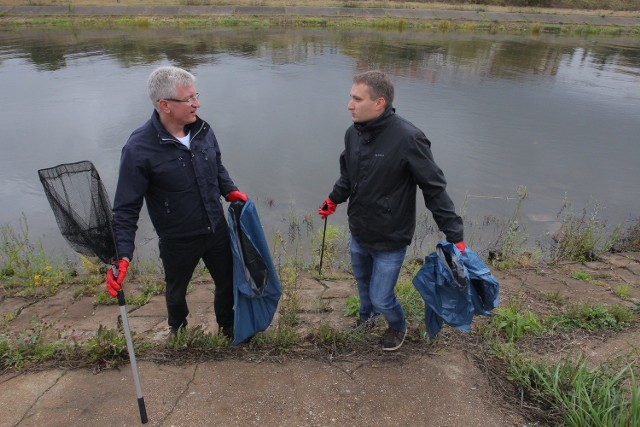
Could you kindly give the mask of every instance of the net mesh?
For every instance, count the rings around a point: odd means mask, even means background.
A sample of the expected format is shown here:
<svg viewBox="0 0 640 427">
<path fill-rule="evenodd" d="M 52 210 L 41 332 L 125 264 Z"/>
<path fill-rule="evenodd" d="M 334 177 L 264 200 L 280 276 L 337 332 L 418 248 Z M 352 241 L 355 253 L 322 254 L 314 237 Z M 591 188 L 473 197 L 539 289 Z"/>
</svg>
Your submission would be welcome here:
<svg viewBox="0 0 640 427">
<path fill-rule="evenodd" d="M 75 163 L 64 164 L 49 168 L 39 170 L 38 174 L 48 200 L 54 213 L 57 224 L 63 236 L 76 252 L 86 256 L 96 256 L 103 262 L 109 264 L 118 259 L 112 231 L 112 213 L 108 195 L 93 164 L 87 160 Z"/>
</svg>

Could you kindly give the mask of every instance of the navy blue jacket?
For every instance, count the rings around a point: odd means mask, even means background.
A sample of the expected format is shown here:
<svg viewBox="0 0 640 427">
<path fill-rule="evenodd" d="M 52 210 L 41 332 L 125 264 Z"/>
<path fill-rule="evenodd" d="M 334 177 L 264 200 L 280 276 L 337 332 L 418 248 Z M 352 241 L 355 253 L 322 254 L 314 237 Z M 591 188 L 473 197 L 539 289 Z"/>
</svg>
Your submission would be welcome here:
<svg viewBox="0 0 640 427">
<path fill-rule="evenodd" d="M 144 199 L 154 228 L 160 238 L 181 238 L 211 233 L 215 230 L 220 222 L 225 220 L 221 197 L 237 189 L 222 163 L 219 146 L 213 131 L 209 124 L 199 118 L 185 129 L 191 133 L 190 150 L 164 129 L 159 119 L 158 113 L 154 111 L 152 117 L 142 126 L 133 132 L 122 150 L 118 183 L 115 195 L 113 211 L 113 225 L 119 257 L 132 258 L 139 214 Z"/>
<path fill-rule="evenodd" d="M 410 244 L 415 230 L 416 218 L 416 198 L 417 186 L 422 190 L 426 206 L 431 212 L 438 227 L 446 236 L 447 241 L 455 243 L 463 241 L 463 221 L 455 212 L 454 205 L 446 191 L 446 179 L 434 160 L 430 148 L 431 144 L 422 131 L 406 120 L 395 114 L 395 109 L 389 106 L 380 117 L 365 123 L 357 123 L 348 128 L 345 135 L 345 148 L 340 157 L 340 176 L 328 198 L 337 203 L 342 203 L 349 199 L 348 214 L 349 227 L 352 235 L 361 246 L 379 250 L 396 250 Z"/>
</svg>

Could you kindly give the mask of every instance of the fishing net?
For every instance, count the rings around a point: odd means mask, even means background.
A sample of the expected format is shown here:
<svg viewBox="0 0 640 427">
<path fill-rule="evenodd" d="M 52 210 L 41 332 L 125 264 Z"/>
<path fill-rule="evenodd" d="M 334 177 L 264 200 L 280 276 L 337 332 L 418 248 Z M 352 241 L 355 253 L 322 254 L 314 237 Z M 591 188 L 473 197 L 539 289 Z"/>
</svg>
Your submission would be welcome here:
<svg viewBox="0 0 640 427">
<path fill-rule="evenodd" d="M 108 195 L 93 164 L 87 160 L 75 163 L 63 164 L 49 168 L 39 170 L 38 174 L 48 200 L 54 213 L 57 224 L 63 236 L 76 252 L 86 256 L 95 256 L 105 263 L 110 264 L 118 258 L 112 231 L 112 213 Z"/>
</svg>

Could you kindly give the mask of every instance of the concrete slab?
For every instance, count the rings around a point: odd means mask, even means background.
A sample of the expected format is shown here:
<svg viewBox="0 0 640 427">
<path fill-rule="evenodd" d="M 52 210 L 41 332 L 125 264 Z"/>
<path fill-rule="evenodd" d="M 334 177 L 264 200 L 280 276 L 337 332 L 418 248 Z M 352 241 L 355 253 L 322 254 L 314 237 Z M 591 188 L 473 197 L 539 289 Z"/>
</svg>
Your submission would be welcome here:
<svg viewBox="0 0 640 427">
<path fill-rule="evenodd" d="M 65 371 L 57 369 L 43 372 L 28 374 L 7 374 L 0 376 L 0 384 L 2 384 L 2 393 L 0 393 L 0 407 L 3 408 L 0 420 L 0 427 L 4 427 L 20 425 L 25 415 L 29 412 L 33 405 L 37 402 L 58 382 L 61 377 L 65 375 Z"/>
</svg>

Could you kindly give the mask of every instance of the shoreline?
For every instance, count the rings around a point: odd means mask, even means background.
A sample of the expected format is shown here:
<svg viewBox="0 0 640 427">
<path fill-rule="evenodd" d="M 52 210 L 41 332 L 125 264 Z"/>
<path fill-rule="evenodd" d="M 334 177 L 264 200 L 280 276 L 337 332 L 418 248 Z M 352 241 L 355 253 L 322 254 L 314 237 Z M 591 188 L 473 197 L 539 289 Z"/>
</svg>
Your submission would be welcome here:
<svg viewBox="0 0 640 427">
<path fill-rule="evenodd" d="M 80 5 L 70 6 L 0 6 L 0 23 L 4 20 L 24 19 L 28 20 L 57 19 L 108 18 L 121 19 L 126 17 L 176 19 L 254 19 L 263 18 L 277 20 L 314 19 L 325 19 L 331 21 L 357 20 L 362 21 L 392 19 L 404 20 L 408 23 L 449 22 L 456 24 L 472 23 L 491 24 L 500 24 L 507 23 L 529 25 L 534 24 L 568 26 L 576 25 L 624 27 L 640 27 L 640 17 L 616 15 L 612 12 L 595 14 L 574 13 L 512 12 L 501 12 L 477 10 L 409 9 L 293 6 L 199 6 L 165 5 L 158 6 L 142 5 Z"/>
</svg>

